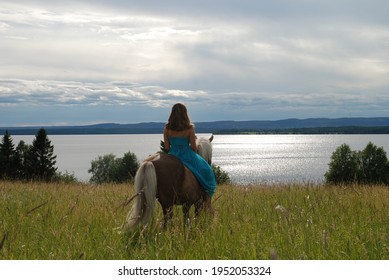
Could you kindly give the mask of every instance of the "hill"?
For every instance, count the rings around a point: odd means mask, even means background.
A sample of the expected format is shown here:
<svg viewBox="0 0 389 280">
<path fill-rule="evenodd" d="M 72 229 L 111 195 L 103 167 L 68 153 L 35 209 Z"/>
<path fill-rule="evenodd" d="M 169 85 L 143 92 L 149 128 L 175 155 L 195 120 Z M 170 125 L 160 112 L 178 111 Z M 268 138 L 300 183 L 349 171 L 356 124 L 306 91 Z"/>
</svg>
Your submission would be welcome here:
<svg viewBox="0 0 389 280">
<path fill-rule="evenodd" d="M 304 134 L 345 133 L 349 134 L 356 133 L 389 133 L 389 117 L 381 117 L 379 118 L 333 118 L 286 119 L 273 121 L 267 120 L 237 121 L 230 121 L 196 122 L 196 131 L 200 133 L 230 134 L 231 133 L 293 133 Z M 145 134 L 162 133 L 164 126 L 164 122 L 142 122 L 144 123 L 128 124 L 106 123 L 101 124 L 78 126 L 50 126 L 44 127 L 49 135 L 73 134 Z M 35 134 L 40 127 L 32 127 L 0 127 L 0 133 L 3 134 L 7 129 L 11 135 L 28 135 Z"/>
</svg>

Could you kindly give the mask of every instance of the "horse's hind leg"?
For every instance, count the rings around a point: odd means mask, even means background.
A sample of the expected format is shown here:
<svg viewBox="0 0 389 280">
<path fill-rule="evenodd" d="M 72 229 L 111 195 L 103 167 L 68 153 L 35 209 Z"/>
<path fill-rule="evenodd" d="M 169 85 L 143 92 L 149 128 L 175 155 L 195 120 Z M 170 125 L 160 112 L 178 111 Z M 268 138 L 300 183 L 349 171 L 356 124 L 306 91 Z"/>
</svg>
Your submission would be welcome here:
<svg viewBox="0 0 389 280">
<path fill-rule="evenodd" d="M 164 222 L 163 227 L 166 228 L 169 221 L 170 220 L 172 219 L 173 215 L 173 211 L 172 206 L 168 206 L 170 207 L 163 207 Z"/>
<path fill-rule="evenodd" d="M 203 206 L 206 211 L 211 212 L 212 212 L 212 199 L 209 195 L 205 195 L 204 201 L 204 205 Z"/>
<path fill-rule="evenodd" d="M 214 212 L 212 208 L 211 197 L 207 195 L 205 195 L 203 199 L 199 200 L 195 205 L 195 216 L 198 217 L 202 211 L 206 213 L 213 214 L 213 212 Z"/>
<path fill-rule="evenodd" d="M 196 218 L 199 217 L 201 211 L 202 211 L 204 207 L 203 203 L 204 204 L 203 200 L 198 201 L 195 205 L 195 216 Z"/>
<path fill-rule="evenodd" d="M 183 204 L 183 214 L 184 224 L 184 228 L 188 223 L 189 225 L 190 219 L 189 214 L 190 206 L 190 204 L 189 206 L 186 202 L 185 204 Z"/>
</svg>

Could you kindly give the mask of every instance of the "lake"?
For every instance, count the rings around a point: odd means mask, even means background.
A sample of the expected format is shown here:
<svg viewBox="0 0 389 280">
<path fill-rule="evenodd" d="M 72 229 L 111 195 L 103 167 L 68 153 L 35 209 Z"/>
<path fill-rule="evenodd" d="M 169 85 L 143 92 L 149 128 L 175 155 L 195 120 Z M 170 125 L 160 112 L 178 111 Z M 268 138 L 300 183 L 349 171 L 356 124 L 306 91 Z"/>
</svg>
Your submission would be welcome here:
<svg viewBox="0 0 389 280">
<path fill-rule="evenodd" d="M 387 153 L 389 149 L 389 135 L 215 135 L 213 143 L 213 163 L 220 166 L 223 170 L 228 172 L 233 182 L 239 184 L 250 184 L 258 182 L 274 183 L 285 182 L 322 182 L 333 152 L 337 147 L 344 143 L 348 144 L 353 150 L 361 150 L 371 141 L 376 145 L 384 148 Z M 111 153 L 119 157 L 129 151 L 134 152 L 140 161 L 149 155 L 159 151 L 159 145 L 163 134 L 156 134 L 132 135 L 48 135 L 54 147 L 54 152 L 57 156 L 57 166 L 59 171 L 67 171 L 74 174 L 77 178 L 83 181 L 88 181 L 90 177 L 88 170 L 91 165 L 91 161 L 102 155 Z M 16 135 L 12 137 L 16 146 L 20 139 L 31 145 L 34 136 L 22 136 Z M 198 134 L 198 136 L 211 136 L 207 134 Z"/>
</svg>

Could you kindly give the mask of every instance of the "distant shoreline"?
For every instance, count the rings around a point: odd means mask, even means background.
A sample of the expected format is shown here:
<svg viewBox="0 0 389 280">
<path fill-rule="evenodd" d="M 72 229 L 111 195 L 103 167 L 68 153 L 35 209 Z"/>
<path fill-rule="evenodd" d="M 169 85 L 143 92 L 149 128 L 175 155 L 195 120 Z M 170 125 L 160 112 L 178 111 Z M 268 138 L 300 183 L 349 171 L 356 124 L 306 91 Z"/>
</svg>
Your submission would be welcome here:
<svg viewBox="0 0 389 280">
<path fill-rule="evenodd" d="M 382 117 L 380 118 L 343 118 L 331 119 L 325 118 L 303 119 L 289 119 L 274 121 L 224 121 L 202 122 L 195 122 L 196 132 L 201 133 L 226 134 L 389 134 L 389 117 Z M 0 133 L 3 134 L 7 131 L 12 135 L 35 135 L 39 129 L 43 127 L 49 135 L 91 135 L 95 134 L 99 135 L 104 134 L 159 134 L 163 132 L 165 123 L 161 122 L 143 122 L 145 123 L 127 124 L 105 123 L 101 124 L 78 126 L 41 126 L 19 127 L 0 127 Z"/>
<path fill-rule="evenodd" d="M 258 130 L 231 130 L 209 131 L 201 131 L 197 130 L 198 133 L 211 133 L 217 135 L 269 135 L 292 134 L 300 135 L 319 134 L 327 135 L 328 134 L 389 134 L 389 125 L 384 127 L 330 127 L 326 128 L 318 127 L 309 128 L 289 129 Z M 119 135 L 130 134 L 162 134 L 164 131 L 144 130 L 117 130 L 113 129 L 95 130 L 84 130 L 62 129 L 45 128 L 48 135 L 110 135 L 115 134 Z M 10 135 L 35 135 L 40 128 L 16 129 L 11 128 L 9 129 L 0 129 L 0 133 L 3 135 L 7 130 Z"/>
<path fill-rule="evenodd" d="M 214 134 L 228 134 L 251 135 L 258 135 L 262 134 L 266 135 L 271 134 L 269 135 L 276 134 L 305 134 L 303 135 L 312 134 L 389 134 L 389 126 L 379 127 L 372 127 L 352 126 L 350 127 L 320 127 L 304 128 L 278 129 L 270 130 L 248 131 L 221 131 Z"/>
</svg>

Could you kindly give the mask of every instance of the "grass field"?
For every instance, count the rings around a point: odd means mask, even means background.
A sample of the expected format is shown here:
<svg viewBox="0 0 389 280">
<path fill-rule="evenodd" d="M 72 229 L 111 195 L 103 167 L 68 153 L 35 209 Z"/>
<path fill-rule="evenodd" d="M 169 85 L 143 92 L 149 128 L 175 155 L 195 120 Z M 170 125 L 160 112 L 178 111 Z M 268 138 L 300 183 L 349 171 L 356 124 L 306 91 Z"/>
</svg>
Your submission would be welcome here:
<svg viewBox="0 0 389 280">
<path fill-rule="evenodd" d="M 131 205 L 123 207 L 124 202 L 133 195 L 133 187 L 129 185 L 105 185 L 99 186 L 9 182 L 0 182 L 0 259 L 202 259 L 306 259 L 310 260 L 323 259 L 389 259 L 389 187 L 368 186 L 337 187 L 308 185 L 252 186 L 248 187 L 236 186 L 219 186 L 215 195 L 213 204 L 215 211 L 213 215 L 203 215 L 184 230 L 180 206 L 174 209 L 174 218 L 167 229 L 161 229 L 162 210 L 157 206 L 154 222 L 144 230 L 133 233 L 122 232 L 118 229 L 124 222 Z"/>
</svg>

